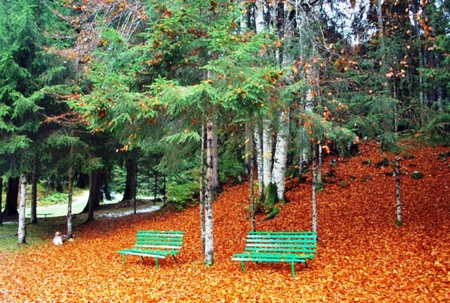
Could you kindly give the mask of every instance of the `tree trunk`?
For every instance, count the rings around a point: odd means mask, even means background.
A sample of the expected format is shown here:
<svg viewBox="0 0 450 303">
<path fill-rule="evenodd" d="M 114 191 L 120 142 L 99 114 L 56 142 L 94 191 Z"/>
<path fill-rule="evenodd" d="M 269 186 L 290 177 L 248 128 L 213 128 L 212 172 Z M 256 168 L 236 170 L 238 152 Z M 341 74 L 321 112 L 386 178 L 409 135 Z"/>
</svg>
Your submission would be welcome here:
<svg viewBox="0 0 450 303">
<path fill-rule="evenodd" d="M 213 211 L 212 206 L 213 196 L 212 198 L 213 192 L 212 188 L 213 182 L 213 162 L 214 128 L 214 124 L 212 121 L 208 121 L 207 126 L 207 153 L 206 164 L 207 168 L 206 177 L 205 205 L 205 264 L 209 266 L 213 264 L 214 260 L 213 237 Z"/>
<path fill-rule="evenodd" d="M 27 177 L 26 173 L 22 173 L 20 177 L 20 195 L 19 210 L 18 231 L 18 244 L 26 244 L 26 216 L 25 218 L 26 212 L 26 191 Z"/>
<path fill-rule="evenodd" d="M 265 127 L 256 126 L 254 130 L 254 136 L 256 152 L 256 159 L 258 175 L 259 187 L 259 192 L 261 199 L 264 193 L 265 187 L 269 182 L 270 172 L 266 171 L 269 168 L 268 163 L 266 163 L 266 159 L 265 154 L 266 152 L 264 144 L 264 136 L 268 134 L 265 133 Z M 255 8 L 253 13 L 254 19 L 254 24 L 255 30 L 257 34 L 262 33 L 265 29 L 267 25 L 265 19 L 265 13 L 266 1 L 260 0 L 256 0 L 255 4 Z"/>
<path fill-rule="evenodd" d="M 262 155 L 263 161 L 263 185 L 264 191 L 265 193 L 265 189 L 272 181 L 272 157 L 273 159 L 272 150 L 272 131 L 269 126 L 271 122 L 267 121 L 266 120 L 263 130 L 263 140 L 262 144 L 263 156 Z"/>
<path fill-rule="evenodd" d="M 266 25 L 265 26 L 264 10 L 265 2 L 267 1 L 261 0 L 256 0 L 256 5 L 255 3 L 256 9 L 254 14 L 255 16 L 255 23 L 256 33 L 259 33 L 263 32 Z"/>
<path fill-rule="evenodd" d="M 321 143 L 319 143 L 317 147 L 318 149 L 317 158 L 318 156 L 318 163 L 317 174 L 316 181 L 317 179 L 317 184 L 321 187 L 323 187 L 322 172 L 323 161 L 323 157 L 322 153 L 323 151 Z"/>
<path fill-rule="evenodd" d="M 316 152 L 315 143 L 313 143 L 313 145 L 312 167 L 311 172 L 312 170 L 312 231 L 317 232 L 317 206 L 316 185 Z"/>
<path fill-rule="evenodd" d="M 411 3 L 412 12 L 414 17 L 412 19 L 416 32 L 416 46 L 418 53 L 418 67 L 423 69 L 424 65 L 423 52 L 422 46 L 421 31 L 422 30 L 418 19 L 418 15 L 420 8 L 420 0 L 413 0 Z M 425 109 L 425 96 L 423 88 L 423 78 L 422 73 L 418 73 L 419 82 L 418 80 L 419 100 L 420 107 L 421 109 L 420 116 L 421 128 L 424 124 L 423 117 L 423 113 L 422 113 Z"/>
<path fill-rule="evenodd" d="M 18 215 L 17 204 L 18 200 L 19 184 L 19 177 L 10 177 L 8 179 L 6 197 L 5 210 L 4 208 L 3 214 L 6 216 L 11 216 Z"/>
<path fill-rule="evenodd" d="M 67 230 L 66 235 L 68 239 L 72 239 L 73 237 L 72 222 L 72 212 L 73 192 L 74 174 L 73 159 L 74 151 L 74 147 L 72 144 L 70 147 L 70 160 L 71 162 L 68 174 L 68 197 L 67 218 Z"/>
<path fill-rule="evenodd" d="M 126 180 L 125 189 L 123 197 L 123 201 L 128 200 L 134 199 L 136 195 L 137 171 L 137 157 L 136 157 L 132 155 L 127 160 L 126 165 L 126 169 L 127 173 Z"/>
<path fill-rule="evenodd" d="M 201 130 L 201 158 L 200 167 L 199 188 L 199 192 L 200 214 L 201 233 L 202 245 L 202 251 L 205 255 L 206 254 L 205 247 L 205 200 L 204 195 L 205 197 L 204 176 L 204 161 L 205 139 L 205 133 L 204 126 L 202 123 Z"/>
<path fill-rule="evenodd" d="M 219 171 L 219 167 L 218 146 L 218 138 L 215 132 L 210 133 L 212 141 L 211 152 L 212 168 L 212 172 L 211 189 L 213 194 L 212 199 L 214 201 L 222 190 L 220 182 Z"/>
<path fill-rule="evenodd" d="M 256 209 L 254 193 L 254 169 L 253 165 L 254 161 L 253 154 L 254 156 L 253 147 L 253 142 L 252 133 L 250 133 L 250 137 L 246 139 L 250 142 L 249 146 L 249 150 L 247 154 L 246 153 L 246 158 L 249 158 L 248 162 L 249 164 L 249 168 L 250 176 L 249 174 L 250 184 L 250 191 L 251 211 L 251 227 L 252 231 L 256 231 L 256 222 L 255 217 Z"/>
<path fill-rule="evenodd" d="M 95 179 L 92 171 L 89 175 L 89 185 L 90 183 L 89 192 L 89 196 L 88 200 L 87 207 L 88 216 L 87 221 L 93 221 L 94 219 L 94 212 L 93 201 L 92 190 L 94 179 Z"/>
<path fill-rule="evenodd" d="M 97 171 L 92 171 L 89 175 L 90 182 L 89 199 L 87 207 L 88 216 L 87 221 L 93 221 L 94 219 L 94 210 L 99 207 L 100 203 L 100 188 L 99 175 L 99 171 L 95 170 Z M 84 212 L 86 211 L 86 207 L 83 211 Z"/>
<path fill-rule="evenodd" d="M 396 222 L 397 226 L 401 226 L 402 224 L 402 214 L 401 195 L 400 176 L 400 157 L 397 153 L 395 158 L 396 160 L 395 174 L 396 172 L 396 206 L 397 216 L 397 220 Z"/>
<path fill-rule="evenodd" d="M 382 4 L 383 0 L 377 0 L 377 9 L 378 25 L 378 29 L 379 33 L 378 33 L 380 40 L 380 44 L 383 49 L 384 47 L 384 34 L 383 23 Z"/>
<path fill-rule="evenodd" d="M 273 169 L 273 173 L 272 173 L 274 181 L 277 187 L 277 197 L 279 201 L 285 201 L 285 178 L 287 155 L 287 149 L 289 133 L 289 114 L 283 111 L 280 116 L 280 122 L 275 151 Z"/>
<path fill-rule="evenodd" d="M 249 175 L 251 171 L 250 170 L 251 163 L 249 162 L 254 158 L 249 156 L 252 151 L 252 142 L 251 138 L 253 134 L 253 130 L 249 124 L 250 123 L 246 123 L 245 126 L 245 156 L 244 160 L 245 174 Z"/>
<path fill-rule="evenodd" d="M 32 184 L 31 199 L 30 222 L 31 224 L 35 224 L 38 223 L 37 214 L 37 185 L 39 177 L 39 160 L 38 155 L 35 155 L 35 157 L 33 163 L 33 171 L 31 180 Z"/>
<path fill-rule="evenodd" d="M 299 162 L 298 167 L 299 165 L 299 182 L 302 182 L 303 178 L 302 179 L 303 169 L 309 162 L 308 155 L 308 149 L 307 147 L 309 143 L 309 135 L 306 130 L 306 129 L 302 124 L 299 128 Z M 302 121 L 300 121 L 301 125 Z"/>
<path fill-rule="evenodd" d="M 260 197 L 261 197 L 264 191 L 263 172 L 263 156 L 262 141 L 260 131 L 260 129 L 257 125 L 254 130 L 254 136 L 255 148 L 257 171 L 257 175 L 259 186 L 259 193 Z"/>
</svg>

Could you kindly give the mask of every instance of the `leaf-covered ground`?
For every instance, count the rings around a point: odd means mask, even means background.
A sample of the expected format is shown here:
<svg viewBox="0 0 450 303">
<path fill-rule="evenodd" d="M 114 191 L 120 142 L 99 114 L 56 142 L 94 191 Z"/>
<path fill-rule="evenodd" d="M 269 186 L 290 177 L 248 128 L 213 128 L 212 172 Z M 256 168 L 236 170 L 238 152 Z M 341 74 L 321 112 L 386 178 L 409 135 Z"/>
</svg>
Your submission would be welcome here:
<svg viewBox="0 0 450 303">
<path fill-rule="evenodd" d="M 245 235 L 250 230 L 248 184 L 226 188 L 214 205 L 214 226 L 215 264 L 207 269 L 203 264 L 200 236 L 199 209 L 194 207 L 182 212 L 166 210 L 150 214 L 141 214 L 120 218 L 103 218 L 75 228 L 76 239 L 61 246 L 54 246 L 49 238 L 47 244 L 15 252 L 0 252 L 0 302 L 354 302 L 450 302 L 450 148 L 425 148 L 409 151 L 402 161 L 402 194 L 404 224 L 400 228 L 395 225 L 395 178 L 388 176 L 392 168 L 375 165 L 383 159 L 376 146 L 361 145 L 361 155 L 350 159 L 337 159 L 337 165 L 329 168 L 330 158 L 325 159 L 324 175 L 327 182 L 323 193 L 318 194 L 318 253 L 307 268 L 297 264 L 297 279 L 292 279 L 290 264 L 247 264 L 247 273 L 241 273 L 240 263 L 230 261 L 233 253 L 241 252 L 245 245 Z M 171 259 L 160 261 L 160 269 L 156 270 L 152 259 L 142 260 L 138 257 L 128 256 L 126 268 L 121 266 L 121 257 L 116 250 L 132 246 L 136 231 L 141 229 L 186 230 L 185 243 L 176 263 Z M 258 215 L 257 226 L 260 230 L 286 231 L 311 229 L 311 189 L 309 183 L 293 187 L 286 193 L 291 202 L 282 207 L 281 212 L 275 219 L 262 222 L 263 215 Z M 421 171 L 423 179 L 411 178 L 414 171 Z"/>
</svg>

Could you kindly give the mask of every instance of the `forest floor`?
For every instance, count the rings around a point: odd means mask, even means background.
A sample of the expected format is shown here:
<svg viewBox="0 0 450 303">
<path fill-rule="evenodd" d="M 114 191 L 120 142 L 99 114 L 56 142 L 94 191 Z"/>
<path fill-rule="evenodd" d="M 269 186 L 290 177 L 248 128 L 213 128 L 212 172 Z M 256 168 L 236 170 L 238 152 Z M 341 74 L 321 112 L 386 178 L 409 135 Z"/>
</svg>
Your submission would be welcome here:
<svg viewBox="0 0 450 303">
<path fill-rule="evenodd" d="M 242 273 L 240 263 L 231 261 L 232 254 L 244 251 L 245 237 L 251 226 L 249 211 L 249 183 L 227 187 L 214 204 L 214 266 L 204 267 L 201 249 L 199 210 L 198 205 L 179 212 L 168 206 L 154 212 L 118 217 L 104 217 L 75 226 L 75 240 L 56 247 L 51 243 L 53 230 L 43 234 L 43 244 L 22 247 L 17 251 L 0 251 L 0 302 L 356 302 L 450 302 L 450 148 L 416 148 L 408 151 L 402 161 L 401 192 L 403 216 L 403 226 L 396 227 L 395 177 L 391 176 L 392 167 L 377 165 L 387 156 L 380 152 L 378 146 L 373 143 L 360 145 L 360 155 L 349 159 L 336 158 L 334 166 L 330 166 L 331 158 L 326 158 L 324 165 L 325 188 L 318 196 L 318 252 L 307 268 L 297 264 L 297 278 L 292 278 L 290 264 L 247 264 L 247 273 Z M 172 259 L 160 260 L 160 269 L 156 271 L 154 261 L 127 255 L 127 264 L 123 268 L 118 250 L 132 246 L 137 231 L 142 229 L 173 230 L 186 230 L 184 244 L 176 264 Z M 312 214 L 310 178 L 298 186 L 296 180 L 288 180 L 286 194 L 290 202 L 281 207 L 280 214 L 272 220 L 262 221 L 265 215 L 259 214 L 256 221 L 258 230 L 285 231 L 310 230 Z M 412 176 L 414 171 L 422 172 L 423 178 L 415 180 Z"/>
</svg>

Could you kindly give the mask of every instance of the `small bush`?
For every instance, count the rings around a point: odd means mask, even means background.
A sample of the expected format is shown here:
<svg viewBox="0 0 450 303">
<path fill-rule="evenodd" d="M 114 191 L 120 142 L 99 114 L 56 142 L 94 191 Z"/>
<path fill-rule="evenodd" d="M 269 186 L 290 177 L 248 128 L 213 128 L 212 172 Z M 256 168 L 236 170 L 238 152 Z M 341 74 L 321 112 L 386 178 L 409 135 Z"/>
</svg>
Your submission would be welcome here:
<svg viewBox="0 0 450 303">
<path fill-rule="evenodd" d="M 420 179 L 423 178 L 423 174 L 422 173 L 418 171 L 414 171 L 412 174 L 412 178 L 416 179 Z"/>
<path fill-rule="evenodd" d="M 181 210 L 187 206 L 193 204 L 195 200 L 195 196 L 198 195 L 199 189 L 199 184 L 196 182 L 190 182 L 182 184 L 171 183 L 167 185 L 167 195 L 172 203 L 174 203 L 177 209 Z"/>
<path fill-rule="evenodd" d="M 316 184 L 316 188 L 317 192 L 322 193 L 324 191 L 325 187 L 324 183 L 323 182 L 319 182 Z"/>
<path fill-rule="evenodd" d="M 43 206 L 47 206 L 61 204 L 66 204 L 68 201 L 68 195 L 69 194 L 56 192 L 57 193 L 50 194 L 46 196 L 43 200 L 40 200 L 38 204 Z"/>
</svg>

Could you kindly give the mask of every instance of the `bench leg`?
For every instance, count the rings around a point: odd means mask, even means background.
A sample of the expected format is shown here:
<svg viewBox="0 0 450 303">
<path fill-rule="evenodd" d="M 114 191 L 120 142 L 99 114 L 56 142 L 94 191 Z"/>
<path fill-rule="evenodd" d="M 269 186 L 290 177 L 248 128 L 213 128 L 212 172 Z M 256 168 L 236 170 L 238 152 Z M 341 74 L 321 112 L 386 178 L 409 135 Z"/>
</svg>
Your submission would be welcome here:
<svg viewBox="0 0 450 303">
<path fill-rule="evenodd" d="M 243 261 L 241 261 L 241 266 L 243 274 L 244 273 L 246 272 L 245 265 Z"/>
<path fill-rule="evenodd" d="M 122 253 L 122 266 L 124 267 L 126 262 L 125 257 L 124 253 L 123 255 Z"/>
<path fill-rule="evenodd" d="M 158 260 L 158 258 L 155 258 L 156 269 L 160 268 L 159 267 Z"/>
<path fill-rule="evenodd" d="M 292 274 L 293 278 L 296 278 L 295 267 L 295 262 L 292 262 L 292 266 L 291 264 L 292 268 Z"/>
<path fill-rule="evenodd" d="M 177 259 L 176 259 L 175 255 L 172 255 L 173 259 L 174 259 L 175 263 L 177 263 Z"/>
</svg>

